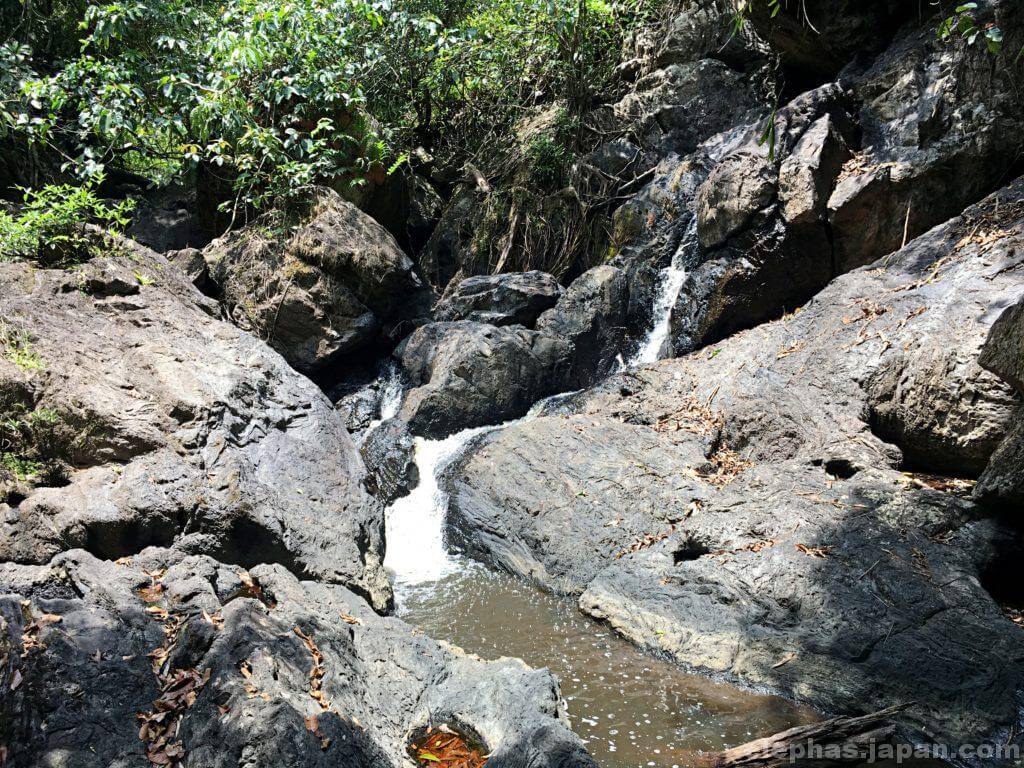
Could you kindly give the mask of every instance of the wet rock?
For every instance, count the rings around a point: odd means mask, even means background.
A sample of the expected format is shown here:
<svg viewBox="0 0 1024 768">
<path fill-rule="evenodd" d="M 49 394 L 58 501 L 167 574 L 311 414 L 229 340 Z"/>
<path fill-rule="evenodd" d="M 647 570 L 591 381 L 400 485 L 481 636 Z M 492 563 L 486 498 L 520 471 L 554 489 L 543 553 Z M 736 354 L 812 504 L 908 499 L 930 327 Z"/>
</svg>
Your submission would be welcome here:
<svg viewBox="0 0 1024 768">
<path fill-rule="evenodd" d="M 407 424 L 400 419 L 391 419 L 370 430 L 360 446 L 360 452 L 368 470 L 367 489 L 385 505 L 389 505 L 399 498 L 406 495 L 418 485 L 420 478 L 414 455 L 414 439 Z"/>
<path fill-rule="evenodd" d="M 462 281 L 443 296 L 434 309 L 434 320 L 446 322 L 464 320 L 495 325 L 520 325 L 532 328 L 540 314 L 556 304 L 564 290 L 551 275 L 538 271 L 524 272 L 470 277 Z"/>
<path fill-rule="evenodd" d="M 396 354 L 412 387 L 405 395 L 399 414 L 414 434 L 430 438 L 442 437 L 465 428 L 495 424 L 524 415 L 535 401 L 566 389 L 572 345 L 564 339 L 516 326 L 499 327 L 467 321 L 432 323 L 419 328 L 398 347 Z"/>
<path fill-rule="evenodd" d="M 61 551 L 81 546 L 103 557 L 118 558 L 154 544 L 203 553 L 243 566 L 276 561 L 303 576 L 347 584 L 383 609 L 390 601 L 390 588 L 381 565 L 383 524 L 382 508 L 362 488 L 366 471 L 338 415 L 320 391 L 259 340 L 216 318 L 216 307 L 163 257 L 125 240 L 74 272 L 34 269 L 24 264 L 0 264 L 0 314 L 29 344 L 20 365 L 0 367 L 0 391 L 23 392 L 26 381 L 31 396 L 22 408 L 5 412 L 3 416 L 33 423 L 32 440 L 20 448 L 28 459 L 60 463 L 63 478 L 38 477 L 0 525 L 0 560 L 42 564 Z"/>
<path fill-rule="evenodd" d="M 537 322 L 537 331 L 567 340 L 572 343 L 573 353 L 567 388 L 578 388 L 598 380 L 613 370 L 623 349 L 629 301 L 629 289 L 625 274 L 619 269 L 609 266 L 598 266 L 589 270 L 573 281 L 554 307 L 543 314 Z"/>
<path fill-rule="evenodd" d="M 280 214 L 269 214 L 254 224 L 216 240 L 204 252 L 214 280 L 219 287 L 231 317 L 239 327 L 265 339 L 299 371 L 311 373 L 372 341 L 382 326 L 399 322 L 407 308 L 415 305 L 425 290 L 409 258 L 403 253 L 391 235 L 375 221 L 332 191 L 321 190 L 306 213 L 295 222 Z"/>
<path fill-rule="evenodd" d="M 559 688 L 548 671 L 533 671 L 517 660 L 485 662 L 422 636 L 400 620 L 378 617 L 359 597 L 341 586 L 299 581 L 278 565 L 261 565 L 246 573 L 208 558 L 150 549 L 118 564 L 101 561 L 82 551 L 67 552 L 47 567 L 4 566 L 0 574 L 0 614 L 6 623 L 2 633 L 15 650 L 6 665 L 17 670 L 19 685 L 0 691 L 0 707 L 14 711 L 17 720 L 4 722 L 17 747 L 9 754 L 15 768 L 61 764 L 89 766 L 160 764 L 165 755 L 181 754 L 189 764 L 226 768 L 241 764 L 382 767 L 407 765 L 406 742 L 418 728 L 443 725 L 466 729 L 483 740 L 496 766 L 591 768 L 595 765 L 558 715 Z M 165 729 L 172 730 L 163 744 L 159 738 Z"/>
<path fill-rule="evenodd" d="M 781 692 L 825 711 L 852 713 L 910 700 L 919 704 L 899 720 L 905 738 L 931 741 L 937 733 L 950 744 L 1003 738 L 1016 719 L 1016 698 L 1024 687 L 1024 666 L 1010 649 L 1024 640 L 1024 630 L 1007 620 L 986 588 L 986 573 L 1012 535 L 1005 523 L 964 497 L 916 482 L 900 471 L 906 455 L 948 456 L 951 464 L 984 460 L 1010 427 L 1019 400 L 974 362 L 998 311 L 1023 295 L 1015 273 L 1024 262 L 1024 184 L 1018 183 L 875 264 L 839 277 L 800 311 L 682 358 L 613 377 L 566 403 L 577 413 L 541 416 L 484 436 L 446 473 L 450 534 L 468 553 L 554 590 L 579 595 L 581 607 L 645 648 L 712 673 Z M 895 403 L 894 416 L 904 427 L 895 446 L 874 431 L 870 413 Z M 1002 234 L 990 242 L 976 235 L 977 221 L 984 219 Z M 890 365 L 899 370 L 900 394 L 892 398 Z"/>
</svg>

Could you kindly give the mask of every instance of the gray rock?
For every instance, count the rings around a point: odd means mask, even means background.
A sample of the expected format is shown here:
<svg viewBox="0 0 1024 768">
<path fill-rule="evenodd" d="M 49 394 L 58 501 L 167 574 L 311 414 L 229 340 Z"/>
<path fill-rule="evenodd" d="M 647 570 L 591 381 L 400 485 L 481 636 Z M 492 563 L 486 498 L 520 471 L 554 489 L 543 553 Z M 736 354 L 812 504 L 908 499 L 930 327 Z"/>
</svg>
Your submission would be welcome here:
<svg viewBox="0 0 1024 768">
<path fill-rule="evenodd" d="M 567 389 L 572 345 L 564 339 L 516 326 L 499 327 L 466 321 L 449 323 L 432 323 L 419 328 L 400 345 L 395 352 L 412 387 L 405 395 L 399 414 L 414 434 L 432 438 L 441 437 L 466 428 L 495 424 L 524 415 L 535 401 Z"/>
<path fill-rule="evenodd" d="M 605 265 L 592 268 L 573 281 L 554 307 L 541 315 L 536 326 L 541 333 L 566 339 L 571 343 L 574 350 L 567 385 L 563 389 L 582 387 L 598 380 L 612 371 L 617 364 L 617 358 L 624 348 L 629 302 L 629 289 L 625 274 L 619 269 Z"/>
<path fill-rule="evenodd" d="M 560 717 L 558 686 L 552 675 L 509 658 L 489 663 L 424 637 L 399 620 L 377 616 L 359 597 L 340 586 L 299 581 L 278 565 L 261 565 L 246 573 L 208 559 L 151 548 L 122 563 L 101 562 L 82 550 L 63 554 L 48 567 L 2 566 L 0 573 L 0 637 L 12 650 L 0 664 L 0 678 L 17 676 L 18 684 L 0 690 L 0 710 L 14 715 L 0 726 L 14 768 L 45 766 L 144 768 L 177 745 L 187 764 L 215 768 L 235 768 L 239 765 L 393 767 L 406 766 L 408 740 L 427 726 L 450 726 L 480 740 L 494 766 L 593 768 L 594 763 Z M 173 728 L 164 745 L 158 741 L 160 728 Z M 157 731 L 148 736 L 140 725 Z"/>
<path fill-rule="evenodd" d="M 368 470 L 367 489 L 385 504 L 389 505 L 418 485 L 420 478 L 414 455 L 414 443 L 407 424 L 400 419 L 389 419 L 368 432 L 360 446 L 360 452 Z"/>
<path fill-rule="evenodd" d="M 217 307 L 161 256 L 123 240 L 102 256 L 71 272 L 35 269 L 25 264 L 0 264 L 0 316 L 29 341 L 31 357 L 19 366 L 0 365 L 0 390 L 13 405 L 3 417 L 32 421 L 34 441 L 21 447 L 25 457 L 61 464 L 66 475 L 58 480 L 41 477 L 11 505 L 13 513 L 0 523 L 0 560 L 43 564 L 59 552 L 80 546 L 109 559 L 131 554 L 148 545 L 172 546 L 245 566 L 263 562 L 279 562 L 302 576 L 347 584 L 383 609 L 390 602 L 390 588 L 382 566 L 383 509 L 362 489 L 366 471 L 338 415 L 320 391 L 259 340 L 214 317 Z"/>
<path fill-rule="evenodd" d="M 1009 383 L 1018 391 L 1024 392 L 1024 301 L 1006 308 L 993 325 L 988 337 L 983 347 L 978 361 L 980 365 L 993 372 Z"/>
<path fill-rule="evenodd" d="M 1024 640 L 1024 630 L 1002 616 L 990 575 L 1006 557 L 1013 532 L 970 500 L 900 472 L 905 456 L 981 462 L 1009 428 L 1019 398 L 974 362 L 999 309 L 1020 298 L 1024 289 L 1015 274 L 1024 263 L 1024 183 L 1018 183 L 872 266 L 840 277 L 798 312 L 685 357 L 617 375 L 566 403 L 577 411 L 537 417 L 482 437 L 445 475 L 451 537 L 472 555 L 551 589 L 580 596 L 580 606 L 643 647 L 698 669 L 791 696 L 826 712 L 867 712 L 890 703 L 917 701 L 899 723 L 908 739 L 956 744 L 1006 739 L 1016 719 L 1024 667 L 1014 649 Z M 871 413 L 894 403 L 893 418 L 903 427 L 883 440 L 872 428 Z M 981 217 L 1005 233 L 990 243 L 967 237 Z M 889 370 L 900 370 L 898 396 L 878 382 L 892 380 Z"/>
<path fill-rule="evenodd" d="M 253 224 L 216 240 L 204 251 L 214 280 L 220 288 L 232 320 L 242 328 L 264 339 L 299 370 L 310 374 L 374 339 L 381 325 L 397 321 L 408 305 L 414 304 L 425 290 L 411 263 L 390 234 L 374 220 L 330 190 L 321 190 L 299 221 L 292 221 L 279 214 L 269 214 Z"/>
<path fill-rule="evenodd" d="M 1024 503 L 1024 408 L 1020 408 L 1014 416 L 1009 434 L 991 457 L 975 488 L 975 496 L 987 503 L 999 505 L 1019 505 Z M 1024 394 L 1024 300 L 1005 309 L 993 325 L 982 349 L 978 361 L 982 366 L 998 375 L 1020 393 Z"/>
<path fill-rule="evenodd" d="M 520 325 L 532 328 L 540 314 L 556 304 L 564 290 L 551 275 L 538 271 L 529 272 L 476 276 L 463 280 L 446 293 L 434 308 L 434 320 L 446 322 L 464 320 L 495 325 Z"/>
</svg>

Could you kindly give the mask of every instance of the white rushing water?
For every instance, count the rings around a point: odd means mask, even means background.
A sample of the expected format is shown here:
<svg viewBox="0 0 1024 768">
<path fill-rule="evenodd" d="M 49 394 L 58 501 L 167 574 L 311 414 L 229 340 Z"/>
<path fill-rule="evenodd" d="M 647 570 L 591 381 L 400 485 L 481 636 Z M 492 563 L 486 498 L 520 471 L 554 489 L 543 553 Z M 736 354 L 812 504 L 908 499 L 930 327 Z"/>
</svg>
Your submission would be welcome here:
<svg viewBox="0 0 1024 768">
<path fill-rule="evenodd" d="M 392 359 L 388 359 L 384 370 L 379 379 L 382 383 L 378 418 L 370 422 L 366 431 L 367 434 L 385 421 L 396 416 L 400 408 L 404 389 L 400 370 L 396 362 Z"/>
<path fill-rule="evenodd" d="M 462 431 L 439 440 L 415 439 L 414 456 L 419 475 L 419 484 L 406 496 L 396 501 L 386 512 L 386 546 L 385 565 L 393 574 L 397 585 L 418 585 L 436 581 L 459 569 L 459 563 L 448 550 L 445 540 L 445 520 L 447 512 L 447 496 L 439 484 L 439 477 L 445 468 L 462 450 L 472 438 L 497 427 L 482 427 Z"/>
<path fill-rule="evenodd" d="M 672 312 L 687 276 L 686 264 L 689 257 L 697 246 L 697 238 L 696 217 L 694 216 L 682 238 L 669 266 L 662 270 L 658 296 L 652 308 L 653 324 L 637 352 L 625 363 L 624 368 L 633 368 L 658 361 L 662 357 L 663 351 L 670 334 Z"/>
</svg>

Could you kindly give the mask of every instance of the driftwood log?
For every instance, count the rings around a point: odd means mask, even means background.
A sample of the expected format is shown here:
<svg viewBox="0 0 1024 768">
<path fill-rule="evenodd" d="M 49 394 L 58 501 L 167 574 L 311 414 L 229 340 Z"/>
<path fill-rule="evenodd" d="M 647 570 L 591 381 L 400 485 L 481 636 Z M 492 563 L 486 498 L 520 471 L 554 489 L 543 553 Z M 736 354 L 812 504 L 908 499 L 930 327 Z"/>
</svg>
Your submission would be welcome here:
<svg viewBox="0 0 1024 768">
<path fill-rule="evenodd" d="M 808 725 L 800 726 L 729 749 L 717 754 L 712 762 L 713 768 L 763 768 L 793 764 L 792 755 L 799 757 L 795 762 L 802 766 L 821 766 L 860 762 L 870 744 L 891 744 L 896 728 L 889 718 L 912 705 L 908 703 L 890 707 L 870 714 L 856 717 L 838 717 Z"/>
</svg>

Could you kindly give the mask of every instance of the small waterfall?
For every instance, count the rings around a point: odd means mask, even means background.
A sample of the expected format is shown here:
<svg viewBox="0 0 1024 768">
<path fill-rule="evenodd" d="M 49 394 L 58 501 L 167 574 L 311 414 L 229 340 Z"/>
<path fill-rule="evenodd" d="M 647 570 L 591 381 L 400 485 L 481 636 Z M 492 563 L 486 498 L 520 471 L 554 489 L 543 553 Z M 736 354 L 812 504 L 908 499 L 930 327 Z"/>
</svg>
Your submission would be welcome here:
<svg viewBox="0 0 1024 768">
<path fill-rule="evenodd" d="M 661 271 L 661 277 L 659 294 L 652 308 L 653 324 L 637 352 L 626 363 L 624 368 L 633 368 L 662 359 L 663 349 L 670 336 L 672 312 L 687 276 L 686 266 L 698 243 L 697 237 L 696 216 L 693 216 L 672 258 L 670 265 Z"/>
<path fill-rule="evenodd" d="M 397 500 L 385 512 L 386 554 L 384 564 L 394 575 L 396 587 L 408 587 L 433 583 L 468 566 L 448 551 L 445 539 L 445 531 L 448 503 L 447 494 L 440 488 L 439 479 L 446 467 L 459 456 L 471 439 L 485 433 L 500 430 L 541 415 L 546 407 L 555 405 L 577 392 L 568 392 L 554 395 L 536 402 L 526 416 L 500 424 L 467 429 L 439 440 L 414 439 L 414 457 L 419 476 L 419 484 L 406 496 Z"/>
<path fill-rule="evenodd" d="M 379 380 L 382 382 L 378 418 L 370 422 L 366 430 L 367 434 L 385 421 L 396 416 L 401 405 L 404 388 L 400 370 L 395 360 L 388 359 Z"/>
<path fill-rule="evenodd" d="M 418 485 L 406 496 L 396 501 L 386 512 L 386 545 L 385 566 L 394 574 L 396 585 L 416 585 L 436 581 L 459 569 L 460 565 L 448 551 L 445 541 L 445 521 L 447 510 L 447 496 L 439 485 L 439 478 L 446 466 L 457 457 L 469 441 L 475 436 L 500 427 L 491 426 L 464 430 L 439 440 L 416 438 L 414 452 L 420 480 Z"/>
</svg>

